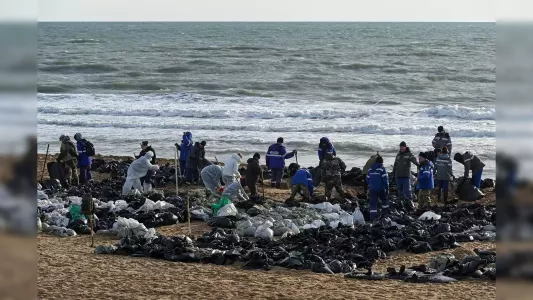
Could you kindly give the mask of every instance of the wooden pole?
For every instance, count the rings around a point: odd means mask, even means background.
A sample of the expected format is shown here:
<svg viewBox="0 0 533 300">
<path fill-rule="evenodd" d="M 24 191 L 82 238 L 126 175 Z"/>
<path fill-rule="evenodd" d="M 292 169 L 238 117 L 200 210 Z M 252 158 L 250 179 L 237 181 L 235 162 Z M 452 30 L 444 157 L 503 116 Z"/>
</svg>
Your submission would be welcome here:
<svg viewBox="0 0 533 300">
<path fill-rule="evenodd" d="M 44 173 L 46 166 L 47 160 L 49 153 L 49 145 L 48 143 L 47 148 L 46 154 L 43 167 L 40 182 L 41 180 L 41 184 L 42 182 L 44 177 Z"/>
<path fill-rule="evenodd" d="M 90 247 L 94 247 L 94 238 L 93 221 L 93 213 L 92 211 L 89 217 L 90 221 L 91 236 L 91 240 L 92 242 Z"/>
<path fill-rule="evenodd" d="M 178 172 L 179 166 L 178 168 L 179 154 L 177 147 L 176 146 L 175 153 L 175 171 L 176 189 L 176 196 L 179 196 L 178 191 L 179 191 L 179 187 L 178 183 L 179 179 L 178 174 L 179 174 Z"/>
</svg>

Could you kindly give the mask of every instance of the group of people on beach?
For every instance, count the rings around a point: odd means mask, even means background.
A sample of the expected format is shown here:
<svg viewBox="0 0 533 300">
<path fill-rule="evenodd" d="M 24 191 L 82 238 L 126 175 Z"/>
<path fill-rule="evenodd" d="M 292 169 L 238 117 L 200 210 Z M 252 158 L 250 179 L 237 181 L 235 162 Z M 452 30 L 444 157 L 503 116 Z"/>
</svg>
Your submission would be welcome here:
<svg viewBox="0 0 533 300">
<path fill-rule="evenodd" d="M 247 160 L 246 176 L 241 176 L 239 170 L 243 157 L 241 153 L 234 153 L 221 165 L 217 162 L 213 163 L 205 158 L 207 141 L 193 142 L 192 132 L 184 132 L 180 144 L 175 143 L 179 156 L 179 175 L 189 184 L 203 183 L 212 196 L 226 197 L 234 201 L 248 200 L 261 201 L 256 184 L 263 181 L 263 170 L 260 164 L 261 155 L 257 153 Z M 419 153 L 418 158 L 412 153 L 406 142 L 401 142 L 393 166 L 392 175 L 396 183 L 397 195 L 412 204 L 412 187 L 418 190 L 419 208 L 428 208 L 431 203 L 431 192 L 435 187 L 435 178 L 438 189 L 438 200 L 448 204 L 450 181 L 455 179 L 451 160 L 452 141 L 449 133 L 444 130 L 443 126 L 439 126 L 432 143 L 434 151 Z M 329 200 L 334 188 L 341 198 L 351 198 L 351 194 L 344 192 L 341 177 L 347 166 L 337 155 L 337 151 L 328 137 L 322 137 L 319 142 L 317 152 L 320 165 L 314 171 L 298 166 L 290 182 L 291 193 L 286 202 L 290 204 L 296 202 L 295 198 L 299 193 L 304 201 L 312 199 L 315 195 L 315 182 L 325 182 L 324 200 Z M 68 136 L 60 136 L 61 146 L 60 153 L 57 159 L 64 167 L 68 185 L 86 184 L 91 178 L 90 168 L 95 146 L 82 137 L 79 132 L 74 135 L 77 145 L 73 144 Z M 377 204 L 380 199 L 384 215 L 388 212 L 389 175 L 384 165 L 384 160 L 379 152 L 369 158 L 362 171 L 365 177 L 364 190 L 370 201 L 370 215 L 373 219 L 377 214 Z M 128 169 L 127 176 L 123 189 L 123 194 L 131 193 L 132 188 L 145 193 L 151 191 L 153 176 L 159 168 L 156 162 L 156 152 L 148 141 L 142 141 L 141 150 Z M 266 166 L 270 173 L 270 187 L 280 189 L 285 170 L 285 160 L 298 155 L 296 150 L 288 151 L 284 145 L 284 139 L 281 137 L 266 150 Z M 467 181 L 472 170 L 472 184 L 480 189 L 484 164 L 474 153 L 467 152 L 454 154 L 454 160 L 464 165 L 463 181 Z M 413 164 L 419 169 L 417 173 L 410 171 Z M 244 190 L 244 186 L 248 187 L 249 197 Z M 411 179 L 416 174 L 415 184 Z M 77 167 L 81 171 L 78 178 Z"/>
</svg>

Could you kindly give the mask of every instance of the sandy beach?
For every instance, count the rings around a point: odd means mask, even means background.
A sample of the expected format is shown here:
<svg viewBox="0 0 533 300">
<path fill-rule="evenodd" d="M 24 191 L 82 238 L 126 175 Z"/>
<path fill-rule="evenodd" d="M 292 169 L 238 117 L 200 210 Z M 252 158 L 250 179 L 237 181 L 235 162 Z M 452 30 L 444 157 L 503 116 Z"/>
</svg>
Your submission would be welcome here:
<svg viewBox="0 0 533 300">
<path fill-rule="evenodd" d="M 224 266 L 178 263 L 147 258 L 136 258 L 124 256 L 93 254 L 94 249 L 90 247 L 91 236 L 79 236 L 68 238 L 61 238 L 40 233 L 37 237 L 38 271 L 38 299 L 240 299 L 406 299 L 496 299 L 496 283 L 484 280 L 464 281 L 451 284 L 413 284 L 389 280 L 375 282 L 350 280 L 337 275 L 324 275 L 303 271 L 296 271 L 279 268 L 275 268 L 270 271 L 245 271 L 236 266 Z M 438 252 L 416 255 L 401 251 L 396 253 L 392 253 L 388 259 L 379 261 L 375 266 L 375 271 L 383 272 L 390 266 L 427 264 Z M 158 232 L 168 235 L 187 234 L 186 223 L 169 226 L 155 228 Z M 494 249 L 496 243 L 486 242 L 463 243 L 462 249 L 471 251 L 475 248 Z M 289 190 L 271 190 L 267 188 L 264 193 L 271 199 L 282 200 L 287 197 Z M 202 222 L 192 222 L 192 236 L 198 236 L 210 230 L 209 226 Z M 95 245 L 108 245 L 118 242 L 107 237 L 95 236 Z M 486 191 L 487 195 L 483 202 L 494 203 L 495 199 L 492 191 Z M 44 156 L 39 154 L 38 177 L 41 173 Z M 95 179 L 100 181 L 107 175 L 93 172 Z M 443 252 L 453 253 L 454 249 Z"/>
</svg>

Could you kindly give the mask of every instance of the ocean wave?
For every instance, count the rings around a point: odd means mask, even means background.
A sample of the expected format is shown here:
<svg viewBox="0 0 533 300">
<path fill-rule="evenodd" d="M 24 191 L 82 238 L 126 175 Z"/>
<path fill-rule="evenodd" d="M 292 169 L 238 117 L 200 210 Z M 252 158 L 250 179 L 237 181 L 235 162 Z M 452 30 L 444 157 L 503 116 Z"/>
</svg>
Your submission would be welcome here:
<svg viewBox="0 0 533 300">
<path fill-rule="evenodd" d="M 246 122 L 238 123 L 198 124 L 197 122 L 185 125 L 177 123 L 139 122 L 137 119 L 127 123 L 118 121 L 114 122 L 83 121 L 77 120 L 54 120 L 42 118 L 38 120 L 38 124 L 73 127 L 85 127 L 102 128 L 106 127 L 119 128 L 146 128 L 169 129 L 182 130 L 186 128 L 189 130 L 217 130 L 253 132 L 293 132 L 334 133 L 368 134 L 377 135 L 414 135 L 433 136 L 435 130 L 434 126 L 386 127 L 382 125 L 341 125 L 315 124 L 311 125 L 307 124 L 302 125 L 286 124 L 281 122 L 273 125 L 251 124 Z M 476 137 L 481 138 L 496 137 L 496 132 L 491 130 L 483 130 L 464 129 L 453 131 L 453 137 Z"/>
<path fill-rule="evenodd" d="M 452 118 L 470 120 L 495 120 L 496 113 L 496 109 L 494 108 L 479 107 L 479 108 L 461 106 L 457 105 L 441 105 L 429 108 L 422 111 L 422 113 L 433 117 L 440 118 Z"/>
<path fill-rule="evenodd" d="M 48 72 L 53 73 L 82 73 L 86 74 L 97 73 L 108 73 L 118 71 L 119 69 L 113 66 L 107 64 L 89 63 L 90 64 L 67 65 L 59 65 L 43 67 L 39 68 L 40 71 Z"/>
<path fill-rule="evenodd" d="M 349 64 L 341 64 L 337 66 L 342 69 L 356 70 L 367 69 L 382 68 L 384 67 L 379 65 L 368 63 L 353 63 Z"/>
<path fill-rule="evenodd" d="M 192 69 L 184 67 L 178 66 L 175 66 L 171 67 L 164 67 L 156 69 L 157 72 L 162 73 L 183 73 L 192 71 Z"/>
<path fill-rule="evenodd" d="M 137 84 L 137 83 L 115 82 L 113 83 L 105 83 L 93 85 L 92 87 L 97 88 L 111 90 L 143 90 L 154 91 L 165 90 L 165 87 L 162 86 L 158 84 L 152 83 L 141 83 Z"/>
<path fill-rule="evenodd" d="M 271 97 L 275 97 L 275 95 L 271 93 L 265 93 L 257 92 L 249 90 L 243 89 L 230 89 L 229 91 L 237 95 L 248 96 L 265 97 L 269 98 Z"/>
<path fill-rule="evenodd" d="M 400 52 L 386 53 L 382 54 L 385 56 L 394 57 L 404 56 L 425 57 L 448 57 L 452 55 L 450 55 L 445 53 L 433 51 L 418 51 L 414 52 L 404 51 L 405 52 Z"/>
<path fill-rule="evenodd" d="M 192 50 L 199 51 L 215 51 L 226 50 L 247 51 L 254 51 L 267 50 L 271 50 L 272 48 L 263 47 L 249 46 L 224 46 L 220 47 L 214 46 L 210 46 L 212 47 L 196 47 L 192 48 Z"/>
<path fill-rule="evenodd" d="M 37 109 L 38 113 L 45 114 L 74 115 L 124 116 L 157 117 L 176 118 L 174 117 L 188 118 L 205 118 L 222 119 L 235 118 L 258 119 L 292 118 L 315 119 L 346 119 L 344 118 L 358 119 L 368 117 L 372 114 L 376 114 L 378 110 L 362 109 L 354 111 L 339 111 L 331 109 L 327 109 L 311 111 L 295 110 L 284 110 L 286 111 L 266 109 L 262 110 L 259 108 L 246 111 L 236 111 L 231 109 L 205 108 L 161 109 L 137 109 L 127 108 L 123 109 L 75 108 L 63 108 L 48 106 L 42 106 Z M 243 103 L 239 99 L 235 103 Z"/>
<path fill-rule="evenodd" d="M 96 39 L 72 39 L 67 41 L 68 43 L 79 44 L 98 44 L 104 41 Z"/>
<path fill-rule="evenodd" d="M 74 88 L 73 86 L 65 85 L 53 86 L 55 85 L 39 85 L 37 88 L 37 92 L 40 93 L 47 93 L 51 94 L 58 93 L 62 93 L 67 92 L 73 89 Z"/>
<path fill-rule="evenodd" d="M 477 76 L 459 75 L 429 75 L 431 76 L 426 76 L 427 79 L 433 81 L 452 81 L 463 82 L 484 83 L 496 83 L 496 78 L 490 78 Z"/>
<path fill-rule="evenodd" d="M 382 72 L 386 73 L 397 74 L 405 74 L 411 72 L 407 69 L 403 68 L 387 68 L 382 70 Z"/>
<path fill-rule="evenodd" d="M 193 65 L 208 66 L 215 66 L 220 65 L 220 63 L 205 59 L 195 59 L 197 60 L 188 61 L 187 64 Z"/>
</svg>

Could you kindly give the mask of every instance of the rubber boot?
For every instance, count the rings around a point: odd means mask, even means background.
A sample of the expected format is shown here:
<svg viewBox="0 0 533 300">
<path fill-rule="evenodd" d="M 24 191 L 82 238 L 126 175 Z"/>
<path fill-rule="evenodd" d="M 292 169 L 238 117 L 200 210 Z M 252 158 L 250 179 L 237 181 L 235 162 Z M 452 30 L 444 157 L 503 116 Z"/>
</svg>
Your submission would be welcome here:
<svg viewBox="0 0 533 300">
<path fill-rule="evenodd" d="M 281 189 L 281 183 L 276 183 L 275 186 L 277 189 Z"/>
<path fill-rule="evenodd" d="M 441 196 L 443 192 L 442 193 L 441 189 L 438 190 L 438 195 L 437 202 L 441 202 Z M 446 200 L 445 201 L 446 203 Z"/>
<path fill-rule="evenodd" d="M 275 188 L 276 184 L 273 182 L 271 182 L 271 188 Z"/>
<path fill-rule="evenodd" d="M 448 191 L 444 191 L 443 194 L 444 205 L 448 205 L 449 204 L 448 201 L 448 193 L 449 193 Z"/>
</svg>

